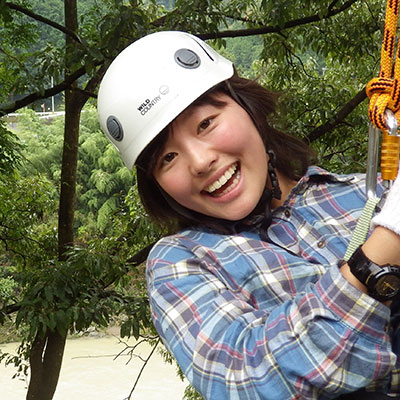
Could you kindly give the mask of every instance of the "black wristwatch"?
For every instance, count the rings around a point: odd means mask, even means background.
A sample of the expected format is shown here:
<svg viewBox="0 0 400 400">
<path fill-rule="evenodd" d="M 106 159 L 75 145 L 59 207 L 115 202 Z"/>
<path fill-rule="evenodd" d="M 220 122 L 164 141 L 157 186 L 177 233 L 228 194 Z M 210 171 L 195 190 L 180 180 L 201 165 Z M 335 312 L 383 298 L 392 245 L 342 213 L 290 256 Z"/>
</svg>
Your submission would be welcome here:
<svg viewBox="0 0 400 400">
<path fill-rule="evenodd" d="M 362 283 L 367 286 L 368 294 L 372 297 L 380 301 L 386 301 L 393 300 L 400 292 L 400 266 L 387 264 L 380 266 L 372 262 L 364 253 L 360 246 L 354 253 L 347 262 L 353 275 Z"/>
</svg>

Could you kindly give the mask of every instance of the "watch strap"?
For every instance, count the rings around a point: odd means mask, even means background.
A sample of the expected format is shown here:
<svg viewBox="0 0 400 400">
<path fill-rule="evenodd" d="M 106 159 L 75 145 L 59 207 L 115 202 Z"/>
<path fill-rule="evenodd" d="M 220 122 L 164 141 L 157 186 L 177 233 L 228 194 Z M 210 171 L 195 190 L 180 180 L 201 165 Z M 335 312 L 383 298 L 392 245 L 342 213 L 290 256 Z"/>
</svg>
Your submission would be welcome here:
<svg viewBox="0 0 400 400">
<path fill-rule="evenodd" d="M 360 246 L 359 246 L 347 262 L 353 275 L 360 281 L 368 287 L 368 282 L 371 277 L 374 273 L 378 273 L 382 267 L 376 264 L 367 257 Z"/>
<path fill-rule="evenodd" d="M 400 293 L 400 266 L 387 264 L 383 265 L 379 265 L 370 260 L 365 254 L 360 245 L 347 262 L 350 268 L 351 273 L 361 282 L 367 287 L 368 293 L 370 296 L 380 301 L 386 301 L 391 300 Z M 391 277 L 393 277 L 391 283 L 385 284 L 386 290 L 382 290 L 382 286 L 379 282 L 383 283 L 382 279 L 386 280 Z M 396 276 L 396 285 L 393 285 L 393 280 Z M 388 292 L 387 289 L 391 289 Z"/>
</svg>

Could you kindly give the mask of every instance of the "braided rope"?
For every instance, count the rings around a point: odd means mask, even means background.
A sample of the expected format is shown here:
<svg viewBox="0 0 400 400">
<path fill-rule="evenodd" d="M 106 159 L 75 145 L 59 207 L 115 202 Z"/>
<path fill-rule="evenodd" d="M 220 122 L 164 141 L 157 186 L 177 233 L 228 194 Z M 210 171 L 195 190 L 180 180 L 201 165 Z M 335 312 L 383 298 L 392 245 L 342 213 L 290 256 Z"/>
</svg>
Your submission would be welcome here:
<svg viewBox="0 0 400 400">
<path fill-rule="evenodd" d="M 366 92 L 370 100 L 368 114 L 371 121 L 375 126 L 383 132 L 381 151 L 381 171 L 383 180 L 394 180 L 396 177 L 399 163 L 400 141 L 399 137 L 389 135 L 386 123 L 385 112 L 388 108 L 393 112 L 398 122 L 400 117 L 400 41 L 397 46 L 396 58 L 394 57 L 396 37 L 396 31 L 400 5 L 400 0 L 388 0 L 387 4 L 383 40 L 381 51 L 381 62 L 379 76 L 371 80 L 367 85 Z"/>
</svg>

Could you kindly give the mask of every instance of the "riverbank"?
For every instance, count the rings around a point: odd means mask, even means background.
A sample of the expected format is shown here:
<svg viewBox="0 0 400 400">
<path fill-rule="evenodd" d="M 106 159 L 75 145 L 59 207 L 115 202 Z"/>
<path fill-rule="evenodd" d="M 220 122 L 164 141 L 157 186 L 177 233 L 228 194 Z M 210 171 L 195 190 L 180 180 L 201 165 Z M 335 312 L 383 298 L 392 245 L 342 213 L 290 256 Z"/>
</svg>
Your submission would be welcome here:
<svg viewBox="0 0 400 400">
<path fill-rule="evenodd" d="M 139 345 L 135 350 L 132 359 L 125 351 L 120 357 L 115 356 L 127 347 L 115 336 L 97 337 L 68 338 L 67 342 L 58 386 L 53 400 L 69 400 L 73 399 L 98 400 L 124 400 L 128 398 L 139 372 L 143 365 L 141 358 L 147 358 L 151 350 L 150 346 L 145 343 Z M 187 383 L 182 381 L 177 377 L 175 366 L 166 364 L 158 352 L 155 352 L 146 367 L 130 400 L 158 400 L 164 398 L 171 400 L 181 400 Z M 10 365 L 5 367 L 3 362 L 0 366 L 0 377 L 1 399 L 8 400 L 24 400 L 26 395 L 26 381 L 18 379 L 12 379 L 16 369 Z M 18 343 L 9 343 L 0 345 L 0 351 L 14 353 Z M 131 346 L 135 344 L 134 338 L 126 342 Z"/>
</svg>

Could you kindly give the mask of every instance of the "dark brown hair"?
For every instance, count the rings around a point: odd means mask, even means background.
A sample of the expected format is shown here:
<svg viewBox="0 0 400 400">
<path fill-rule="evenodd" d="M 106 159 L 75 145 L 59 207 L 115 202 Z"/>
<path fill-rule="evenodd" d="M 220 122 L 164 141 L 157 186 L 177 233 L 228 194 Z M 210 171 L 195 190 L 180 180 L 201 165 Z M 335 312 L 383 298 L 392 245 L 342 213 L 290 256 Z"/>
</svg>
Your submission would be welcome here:
<svg viewBox="0 0 400 400">
<path fill-rule="evenodd" d="M 303 176 L 314 158 L 314 154 L 307 144 L 299 139 L 278 130 L 271 126 L 269 119 L 276 111 L 276 106 L 279 95 L 268 90 L 255 81 L 242 78 L 235 73 L 233 77 L 215 86 L 194 101 L 191 106 L 199 106 L 205 104 L 209 104 L 219 107 L 223 107 L 225 103 L 217 99 L 216 95 L 222 93 L 228 95 L 244 107 L 254 121 L 266 148 L 275 152 L 276 158 L 276 168 L 289 179 L 298 180 Z M 140 198 L 146 210 L 152 219 L 157 223 L 172 230 L 198 225 L 212 225 L 212 218 L 186 209 L 178 204 L 160 188 L 153 176 L 153 171 L 158 158 L 163 149 L 169 134 L 169 125 L 142 151 L 137 162 L 137 181 Z"/>
</svg>

